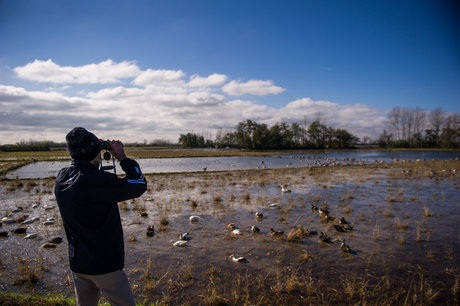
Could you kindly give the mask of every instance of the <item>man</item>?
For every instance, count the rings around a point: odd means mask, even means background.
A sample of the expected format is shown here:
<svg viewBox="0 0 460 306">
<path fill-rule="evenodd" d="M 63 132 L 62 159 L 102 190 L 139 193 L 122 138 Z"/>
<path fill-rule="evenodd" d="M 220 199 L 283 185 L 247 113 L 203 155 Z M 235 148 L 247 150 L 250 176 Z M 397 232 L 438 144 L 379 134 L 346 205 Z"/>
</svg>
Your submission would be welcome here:
<svg viewBox="0 0 460 306">
<path fill-rule="evenodd" d="M 74 282 L 77 305 L 97 305 L 101 291 L 112 305 L 135 305 L 129 282 L 123 269 L 124 265 L 124 247 L 123 232 L 117 202 L 123 201 L 141 196 L 146 190 L 147 184 L 137 162 L 126 157 L 122 143 L 117 140 L 108 141 L 111 147 L 111 154 L 120 161 L 120 166 L 126 174 L 124 178 L 119 178 L 115 174 L 98 170 L 101 162 L 101 141 L 92 133 L 81 127 L 75 127 L 66 136 L 67 147 L 72 159 L 71 167 L 63 168 L 56 177 L 55 194 L 61 215 L 68 243 L 69 260 Z"/>
</svg>

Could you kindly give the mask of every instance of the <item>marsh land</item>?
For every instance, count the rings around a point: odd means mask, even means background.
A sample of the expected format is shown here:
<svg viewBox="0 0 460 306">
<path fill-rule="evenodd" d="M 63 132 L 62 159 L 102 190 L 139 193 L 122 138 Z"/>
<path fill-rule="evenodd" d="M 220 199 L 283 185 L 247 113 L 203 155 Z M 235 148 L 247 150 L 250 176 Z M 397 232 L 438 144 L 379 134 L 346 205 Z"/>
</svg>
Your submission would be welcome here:
<svg viewBox="0 0 460 306">
<path fill-rule="evenodd" d="M 381 304 L 436 304 L 459 305 L 460 298 L 460 184 L 458 159 L 438 161 L 419 161 L 325 167 L 307 167 L 204 172 L 147 174 L 149 189 L 141 198 L 119 204 L 124 229 L 127 272 L 138 304 L 228 305 Z M 43 244 L 55 237 L 65 237 L 53 193 L 54 179 L 4 179 L 0 186 L 0 217 L 15 221 L 4 222 L 0 230 L 9 232 L 7 237 L 0 237 L 0 291 L 45 295 L 50 293 L 68 296 L 73 295 L 67 256 L 67 243 L 65 239 L 51 248 L 42 248 Z M 12 230 L 24 226 L 19 223 L 37 216 L 37 221 L 26 225 L 27 233 L 15 235 Z M 183 248 L 172 244 L 186 231 L 191 236 Z M 153 236 L 146 235 L 149 225 L 155 228 Z M 37 233 L 37 238 L 23 239 L 30 233 Z M 341 247 L 343 240 L 350 249 L 344 252 Z M 190 216 L 199 216 L 198 222 L 190 222 Z M 329 239 L 320 240 L 321 232 Z M 46 220 L 55 220 L 52 224 L 45 225 Z M 245 257 L 240 262 L 232 259 L 238 257 Z M 251 231 L 254 225 L 260 232 Z M 256 212 L 264 216 L 256 218 Z"/>
</svg>

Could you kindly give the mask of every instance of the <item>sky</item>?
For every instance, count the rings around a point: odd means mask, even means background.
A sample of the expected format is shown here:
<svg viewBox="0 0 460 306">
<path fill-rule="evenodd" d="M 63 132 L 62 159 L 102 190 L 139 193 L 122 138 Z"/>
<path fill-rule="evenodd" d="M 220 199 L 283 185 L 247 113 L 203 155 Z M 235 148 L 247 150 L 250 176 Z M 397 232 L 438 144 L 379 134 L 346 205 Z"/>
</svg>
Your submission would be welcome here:
<svg viewBox="0 0 460 306">
<path fill-rule="evenodd" d="M 271 126 L 280 122 L 310 123 L 318 117 L 328 126 L 345 129 L 359 137 L 377 138 L 387 126 L 387 113 L 395 107 L 431 110 L 437 107 L 448 113 L 460 112 L 460 6 L 458 1 L 413 0 L 399 1 L 290 0 L 286 1 L 257 0 L 247 1 L 154 0 L 150 1 L 93 0 L 0 0 L 0 144 L 31 140 L 64 142 L 66 133 L 76 126 L 83 126 L 103 139 L 119 139 L 126 142 L 165 140 L 176 143 L 180 134 L 195 133 L 214 139 L 216 133 L 235 130 L 238 123 L 248 119 Z"/>
</svg>

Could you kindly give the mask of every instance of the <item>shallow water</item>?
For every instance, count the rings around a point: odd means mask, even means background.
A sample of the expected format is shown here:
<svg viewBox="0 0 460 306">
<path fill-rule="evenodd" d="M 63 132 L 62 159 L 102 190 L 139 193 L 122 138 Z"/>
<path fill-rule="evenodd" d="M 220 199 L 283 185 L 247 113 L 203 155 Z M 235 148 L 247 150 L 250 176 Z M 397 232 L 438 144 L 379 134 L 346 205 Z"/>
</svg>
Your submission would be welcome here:
<svg viewBox="0 0 460 306">
<path fill-rule="evenodd" d="M 371 151 L 342 151 L 338 152 L 334 152 L 311 154 L 281 155 L 274 155 L 266 157 L 205 157 L 183 158 L 159 158 L 137 159 L 144 173 L 163 173 L 196 172 L 205 170 L 212 171 L 245 170 L 260 168 L 275 169 L 273 168 L 337 165 L 367 164 L 376 163 L 390 163 L 396 160 L 401 161 L 428 160 L 444 160 L 460 158 L 460 152 L 450 151 L 403 151 L 393 152 Z M 69 165 L 69 161 L 51 161 L 49 162 L 40 162 L 32 163 L 10 172 L 5 176 L 10 179 L 23 179 L 55 177 L 60 169 Z M 104 165 L 112 165 L 111 161 L 108 162 L 104 161 Z M 121 171 L 119 164 L 117 164 L 117 171 Z"/>
<path fill-rule="evenodd" d="M 396 167 L 393 168 L 374 168 L 358 167 L 267 170 L 148 175 L 149 189 L 140 199 L 119 204 L 125 234 L 126 268 L 137 298 L 153 295 L 153 302 L 171 285 L 171 279 L 181 281 L 187 269 L 193 270 L 194 290 L 209 282 L 209 272 L 212 267 L 233 276 L 247 274 L 255 278 L 265 275 L 274 282 L 279 274 L 295 271 L 301 275 L 310 273 L 317 279 L 333 283 L 351 277 L 363 277 L 377 283 L 384 278 L 400 287 L 409 286 L 409 281 L 423 275 L 428 283 L 445 290 L 450 289 L 459 273 L 460 259 L 460 204 L 460 181 L 457 176 L 437 171 L 435 175 L 427 175 L 430 169 L 424 166 L 417 167 L 409 174 Z M 65 283 L 68 274 L 67 245 L 65 241 L 53 250 L 41 249 L 40 245 L 51 237 L 64 234 L 57 207 L 52 195 L 53 179 L 36 180 L 37 185 L 16 187 L 5 183 L 1 186 L 0 207 L 4 215 L 17 206 L 24 206 L 24 211 L 10 216 L 15 217 L 24 214 L 40 217 L 41 221 L 28 226 L 28 232 L 38 232 L 39 238 L 32 240 L 23 240 L 23 235 L 10 234 L 8 238 L 0 239 L 1 268 L 0 273 L 0 289 L 15 291 L 28 290 L 11 284 L 22 272 L 23 261 L 43 272 L 34 288 L 39 292 L 54 290 L 71 295 L 71 288 Z M 324 222 L 316 211 L 311 210 L 310 204 L 328 208 L 334 217 L 344 217 L 354 225 L 353 232 L 339 233 L 333 228 L 334 221 Z M 290 242 L 285 239 L 294 226 L 302 226 L 310 230 L 327 232 L 332 238 L 333 244 L 320 243 L 317 235 L 302 238 L 299 242 Z M 192 238 L 185 248 L 173 248 L 169 242 L 184 232 L 189 232 Z M 145 273 L 149 268 L 159 287 L 152 292 L 146 290 Z M 234 222 L 244 234 L 238 237 L 232 236 L 225 224 Z M 246 264 L 234 264 L 228 257 L 234 253 L 244 256 L 249 260 Z M 343 238 L 351 248 L 353 253 L 349 255 L 340 252 L 340 242 Z M 270 228 L 286 232 L 281 239 L 270 237 Z M 147 225 L 155 225 L 156 235 L 150 238 L 145 235 Z M 54 225 L 45 226 L 40 223 L 48 217 L 54 217 L 57 221 Z M 200 222 L 194 225 L 188 221 L 191 215 L 201 216 Z M 286 183 L 292 192 L 282 194 L 278 187 Z M 261 234 L 252 234 L 250 228 L 253 224 L 261 228 Z M 300 256 L 306 252 L 312 256 L 311 260 L 302 260 Z M 255 211 L 263 212 L 262 220 L 255 219 Z M 4 224 L 2 230 L 10 230 L 18 226 Z M 169 224 L 161 227 L 160 218 L 168 220 Z M 147 211 L 148 217 L 139 217 L 140 211 Z M 45 205 L 52 205 L 54 209 L 44 210 Z M 34 203 L 41 204 L 36 208 L 31 208 Z M 274 208 L 268 206 L 273 203 L 279 204 Z M 185 289 L 182 294 L 191 294 Z"/>
</svg>

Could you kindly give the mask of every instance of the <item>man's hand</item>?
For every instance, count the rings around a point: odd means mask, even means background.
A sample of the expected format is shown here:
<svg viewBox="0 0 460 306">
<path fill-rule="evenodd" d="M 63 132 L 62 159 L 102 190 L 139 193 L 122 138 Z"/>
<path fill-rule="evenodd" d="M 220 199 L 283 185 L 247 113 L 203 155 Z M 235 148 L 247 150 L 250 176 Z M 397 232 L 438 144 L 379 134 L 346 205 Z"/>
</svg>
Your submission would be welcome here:
<svg viewBox="0 0 460 306">
<path fill-rule="evenodd" d="M 121 161 L 127 157 L 124 151 L 123 145 L 121 141 L 117 140 L 107 140 L 111 147 L 111 152 L 115 158 L 121 162 Z"/>
</svg>

